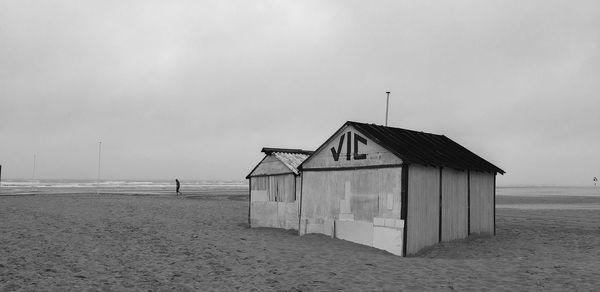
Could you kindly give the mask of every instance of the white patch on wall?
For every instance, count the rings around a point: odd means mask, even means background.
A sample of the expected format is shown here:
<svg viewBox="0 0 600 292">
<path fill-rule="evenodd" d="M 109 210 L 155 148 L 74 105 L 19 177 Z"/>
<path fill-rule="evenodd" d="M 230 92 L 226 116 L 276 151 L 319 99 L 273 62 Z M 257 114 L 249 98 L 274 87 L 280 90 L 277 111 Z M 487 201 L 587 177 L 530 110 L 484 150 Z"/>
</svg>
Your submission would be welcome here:
<svg viewBox="0 0 600 292">
<path fill-rule="evenodd" d="M 352 214 L 351 209 L 351 199 L 352 195 L 351 186 L 351 181 L 346 181 L 345 184 L 345 198 L 339 201 L 340 207 L 340 211 L 339 218 L 340 220 L 353 221 L 354 219 L 354 214 Z"/>
<path fill-rule="evenodd" d="M 259 201 L 253 201 L 251 204 L 251 227 L 268 227 L 290 229 L 298 229 L 298 213 L 297 202 L 293 202 L 289 203 L 285 202 Z"/>
<path fill-rule="evenodd" d="M 374 226 L 373 231 L 373 247 L 380 249 L 385 250 L 395 255 L 402 255 L 402 248 L 403 234 L 402 229 L 396 229 L 378 226 Z"/>
<path fill-rule="evenodd" d="M 324 234 L 324 224 L 322 219 L 306 219 L 305 228 L 305 232 L 306 234 L 313 233 L 317 233 Z"/>
<path fill-rule="evenodd" d="M 254 202 L 264 201 L 268 201 L 267 191 L 265 190 L 251 190 L 251 201 Z"/>
<path fill-rule="evenodd" d="M 350 213 L 340 213 L 339 216 L 339 220 L 350 221 L 354 221 L 354 214 Z"/>
<path fill-rule="evenodd" d="M 335 237 L 341 239 L 385 250 L 395 255 L 402 255 L 403 245 L 403 240 L 404 220 L 389 218 L 374 217 L 373 223 L 360 221 L 351 221 L 335 220 Z"/>
<path fill-rule="evenodd" d="M 337 220 L 335 224 L 336 232 L 335 237 L 341 239 L 365 245 L 372 246 L 373 242 L 373 224 L 369 222 L 355 221 L 345 221 Z"/>
<path fill-rule="evenodd" d="M 388 218 L 380 218 L 376 217 L 373 221 L 374 222 L 373 233 L 373 241 L 372 246 L 379 249 L 385 250 L 393 254 L 398 255 L 402 255 L 403 240 L 403 236 L 404 220 Z"/>
</svg>

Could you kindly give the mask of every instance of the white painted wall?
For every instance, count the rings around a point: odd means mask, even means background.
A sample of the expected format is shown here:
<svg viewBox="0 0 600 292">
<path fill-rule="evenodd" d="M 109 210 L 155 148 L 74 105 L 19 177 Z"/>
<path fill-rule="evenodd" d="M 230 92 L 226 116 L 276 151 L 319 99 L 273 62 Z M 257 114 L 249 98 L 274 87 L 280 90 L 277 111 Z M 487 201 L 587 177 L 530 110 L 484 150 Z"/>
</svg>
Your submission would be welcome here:
<svg viewBox="0 0 600 292">
<path fill-rule="evenodd" d="M 268 227 L 290 229 L 298 229 L 299 223 L 299 199 L 294 192 L 299 191 L 297 184 L 300 180 L 292 174 L 285 175 L 269 176 L 251 177 L 250 202 L 250 221 L 251 227 Z"/>
<path fill-rule="evenodd" d="M 495 174 L 472 171 L 470 173 L 470 200 L 471 204 L 470 209 L 470 230 L 472 234 L 482 233 L 487 234 L 493 234 L 494 230 L 494 178 Z"/>
<path fill-rule="evenodd" d="M 457 239 L 468 237 L 468 176 L 467 171 L 460 171 L 449 168 L 443 168 L 442 173 L 442 241 L 449 241 Z"/>
<path fill-rule="evenodd" d="M 401 200 L 400 196 L 401 188 L 401 167 L 393 168 L 344 170 L 318 171 L 303 171 L 302 204 L 301 208 L 300 231 L 301 235 L 308 233 L 319 233 L 362 244 L 386 250 L 394 254 L 401 255 L 404 221 L 400 220 Z"/>
<path fill-rule="evenodd" d="M 440 169 L 436 167 L 425 166 L 414 164 L 410 164 L 408 174 L 408 191 L 407 214 L 407 254 L 413 254 L 426 247 L 439 243 L 439 215 Z"/>
<path fill-rule="evenodd" d="M 298 229 L 298 201 L 289 203 L 283 202 L 259 201 L 251 201 L 251 214 L 250 218 L 252 227 L 267 227 L 289 229 Z"/>
</svg>

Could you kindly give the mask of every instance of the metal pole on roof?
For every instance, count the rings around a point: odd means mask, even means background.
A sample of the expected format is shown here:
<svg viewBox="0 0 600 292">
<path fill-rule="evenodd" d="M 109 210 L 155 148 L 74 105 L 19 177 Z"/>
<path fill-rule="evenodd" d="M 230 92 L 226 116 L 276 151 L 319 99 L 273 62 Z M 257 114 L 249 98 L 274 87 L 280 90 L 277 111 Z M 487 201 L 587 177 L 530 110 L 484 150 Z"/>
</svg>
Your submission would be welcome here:
<svg viewBox="0 0 600 292">
<path fill-rule="evenodd" d="M 389 98 L 390 92 L 386 92 L 387 96 L 386 105 L 386 111 L 385 122 L 385 126 L 389 125 L 388 124 L 388 116 L 389 102 Z"/>
</svg>

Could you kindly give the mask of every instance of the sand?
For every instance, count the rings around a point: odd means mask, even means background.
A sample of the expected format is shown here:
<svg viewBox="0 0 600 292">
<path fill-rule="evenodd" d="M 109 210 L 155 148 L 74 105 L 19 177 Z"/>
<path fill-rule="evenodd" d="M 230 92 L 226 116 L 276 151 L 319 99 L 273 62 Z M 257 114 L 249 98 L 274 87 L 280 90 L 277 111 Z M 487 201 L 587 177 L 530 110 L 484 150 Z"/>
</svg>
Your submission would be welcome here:
<svg viewBox="0 0 600 292">
<path fill-rule="evenodd" d="M 247 225 L 247 202 L 245 196 L 201 195 L 178 198 L 171 196 L 93 195 L 66 194 L 62 195 L 0 196 L 0 291 L 27 290 L 117 291 L 270 290 L 357 290 L 472 290 L 521 290 L 597 290 L 600 285 L 600 210 L 559 210 L 553 209 L 525 210 L 506 208 L 497 210 L 497 237 L 477 237 L 438 245 L 414 257 L 403 258 L 372 248 L 319 235 L 296 236 L 294 232 L 276 229 L 258 228 L 249 229 Z"/>
</svg>

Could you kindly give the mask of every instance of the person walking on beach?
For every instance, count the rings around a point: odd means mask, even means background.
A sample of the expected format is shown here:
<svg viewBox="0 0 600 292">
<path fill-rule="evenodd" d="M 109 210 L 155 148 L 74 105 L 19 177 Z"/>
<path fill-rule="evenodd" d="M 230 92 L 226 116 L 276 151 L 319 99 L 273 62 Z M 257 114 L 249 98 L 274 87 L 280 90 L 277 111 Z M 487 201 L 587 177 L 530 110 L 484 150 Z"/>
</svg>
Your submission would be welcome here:
<svg viewBox="0 0 600 292">
<path fill-rule="evenodd" d="M 180 183 L 178 179 L 175 179 L 176 185 L 176 195 L 181 195 L 180 188 Z"/>
</svg>

